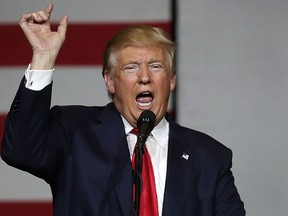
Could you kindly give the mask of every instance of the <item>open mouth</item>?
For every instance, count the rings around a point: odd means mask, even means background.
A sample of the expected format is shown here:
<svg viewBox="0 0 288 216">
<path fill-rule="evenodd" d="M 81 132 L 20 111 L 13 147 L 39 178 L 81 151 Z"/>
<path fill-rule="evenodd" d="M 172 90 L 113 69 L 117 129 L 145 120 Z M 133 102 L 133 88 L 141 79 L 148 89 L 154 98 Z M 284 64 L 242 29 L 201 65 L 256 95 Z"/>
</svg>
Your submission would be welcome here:
<svg viewBox="0 0 288 216">
<path fill-rule="evenodd" d="M 154 99 L 154 97 L 152 93 L 148 91 L 144 92 L 142 92 L 136 96 L 136 100 L 139 106 L 144 107 L 149 107 L 152 103 Z"/>
</svg>

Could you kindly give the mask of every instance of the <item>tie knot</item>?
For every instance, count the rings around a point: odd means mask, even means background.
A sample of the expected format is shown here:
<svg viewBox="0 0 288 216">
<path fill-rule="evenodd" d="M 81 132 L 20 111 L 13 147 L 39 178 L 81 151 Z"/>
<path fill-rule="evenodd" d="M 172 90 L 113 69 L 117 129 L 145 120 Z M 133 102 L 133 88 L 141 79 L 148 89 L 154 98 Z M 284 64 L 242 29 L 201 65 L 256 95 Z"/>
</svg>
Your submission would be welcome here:
<svg viewBox="0 0 288 216">
<path fill-rule="evenodd" d="M 131 133 L 137 136 L 138 134 L 138 129 L 137 128 L 133 128 L 131 131 Z"/>
</svg>

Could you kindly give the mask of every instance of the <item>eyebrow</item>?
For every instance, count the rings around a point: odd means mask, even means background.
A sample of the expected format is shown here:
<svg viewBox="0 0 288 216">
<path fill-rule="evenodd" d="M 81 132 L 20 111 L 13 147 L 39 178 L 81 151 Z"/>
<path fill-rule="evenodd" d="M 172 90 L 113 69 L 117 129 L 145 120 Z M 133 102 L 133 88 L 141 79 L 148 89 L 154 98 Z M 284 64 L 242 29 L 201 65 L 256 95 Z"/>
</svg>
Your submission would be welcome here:
<svg viewBox="0 0 288 216">
<path fill-rule="evenodd" d="M 131 64 L 135 64 L 139 65 L 142 63 L 136 60 L 130 60 L 132 61 L 128 61 L 128 62 L 123 64 L 123 66 Z M 157 59 L 152 59 L 147 62 L 148 64 L 155 63 L 160 63 L 164 64 L 165 63 L 161 60 Z"/>
<path fill-rule="evenodd" d="M 148 61 L 148 64 L 155 63 L 162 63 L 163 65 L 163 60 L 156 59 L 152 59 Z"/>
</svg>

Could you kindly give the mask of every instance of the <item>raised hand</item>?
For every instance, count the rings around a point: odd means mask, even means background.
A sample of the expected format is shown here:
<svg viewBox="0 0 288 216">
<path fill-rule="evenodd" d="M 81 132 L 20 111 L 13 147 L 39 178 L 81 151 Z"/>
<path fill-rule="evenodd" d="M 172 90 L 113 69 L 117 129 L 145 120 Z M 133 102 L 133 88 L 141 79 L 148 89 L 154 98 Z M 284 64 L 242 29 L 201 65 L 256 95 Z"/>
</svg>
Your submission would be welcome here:
<svg viewBox="0 0 288 216">
<path fill-rule="evenodd" d="M 53 10 L 53 5 L 48 3 L 48 6 L 43 10 L 27 14 L 23 14 L 19 22 L 22 29 L 33 50 L 33 55 L 31 63 L 31 69 L 50 69 L 54 68 L 54 65 L 59 52 L 65 40 L 68 20 L 68 16 L 66 15 L 61 18 L 58 26 L 57 31 L 52 31 L 51 28 L 50 17 Z"/>
</svg>

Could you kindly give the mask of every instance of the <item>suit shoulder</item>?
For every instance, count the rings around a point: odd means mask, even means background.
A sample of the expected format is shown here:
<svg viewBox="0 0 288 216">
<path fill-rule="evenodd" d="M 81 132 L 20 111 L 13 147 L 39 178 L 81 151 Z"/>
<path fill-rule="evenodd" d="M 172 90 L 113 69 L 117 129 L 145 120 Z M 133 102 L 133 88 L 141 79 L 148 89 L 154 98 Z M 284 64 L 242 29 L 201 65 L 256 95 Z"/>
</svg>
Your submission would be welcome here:
<svg viewBox="0 0 288 216">
<path fill-rule="evenodd" d="M 171 133 L 172 133 L 174 137 L 181 137 L 180 141 L 181 142 L 185 140 L 186 144 L 184 145 L 187 145 L 197 151 L 209 153 L 209 152 L 213 152 L 214 155 L 217 154 L 221 155 L 226 154 L 231 154 L 231 150 L 226 146 L 211 136 L 203 132 L 182 126 L 176 123 L 172 123 L 171 126 Z"/>
<path fill-rule="evenodd" d="M 58 105 L 54 106 L 51 109 L 52 112 L 64 112 L 68 114 L 82 113 L 86 113 L 90 114 L 91 112 L 95 113 L 101 112 L 104 108 L 104 106 L 93 106 L 75 105 L 67 105 L 63 106 Z"/>
<path fill-rule="evenodd" d="M 104 109 L 104 107 L 100 106 L 92 106 L 74 105 L 62 106 L 56 105 L 51 108 L 51 115 L 52 119 L 56 119 L 60 120 L 60 119 L 64 120 L 69 121 L 73 120 L 73 122 L 84 121 L 87 119 L 97 119 L 98 117 Z"/>
</svg>

